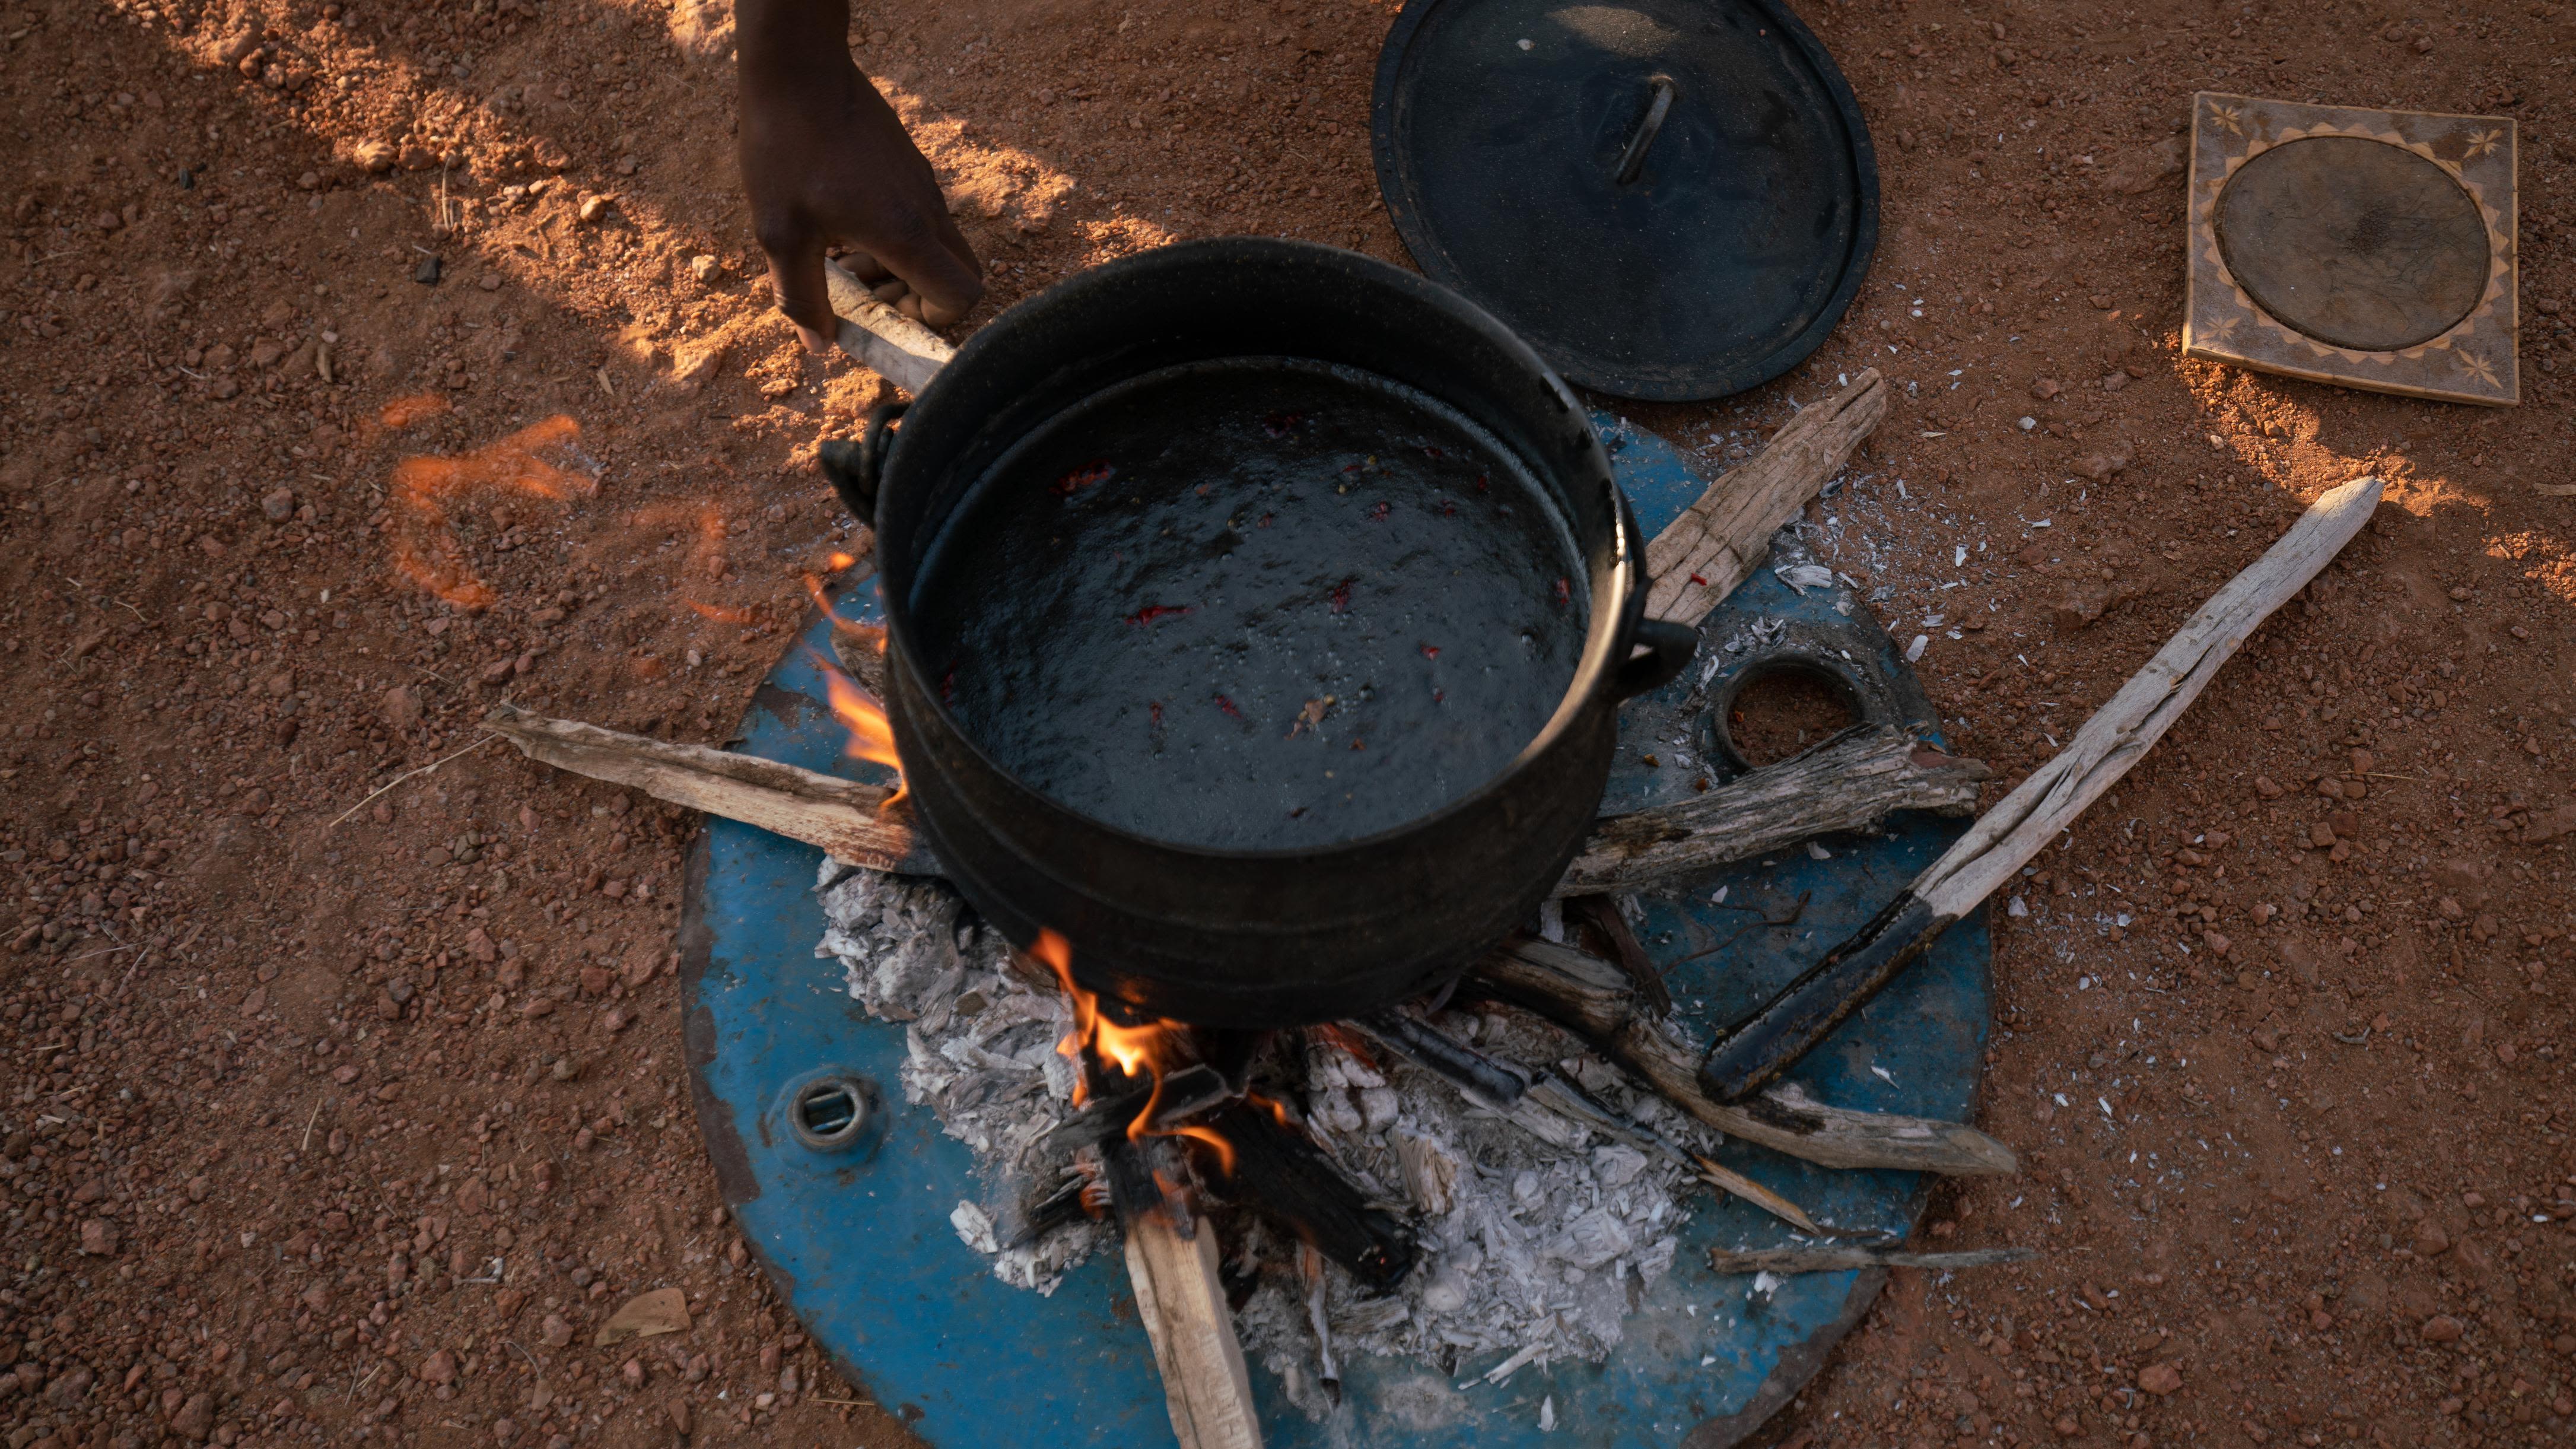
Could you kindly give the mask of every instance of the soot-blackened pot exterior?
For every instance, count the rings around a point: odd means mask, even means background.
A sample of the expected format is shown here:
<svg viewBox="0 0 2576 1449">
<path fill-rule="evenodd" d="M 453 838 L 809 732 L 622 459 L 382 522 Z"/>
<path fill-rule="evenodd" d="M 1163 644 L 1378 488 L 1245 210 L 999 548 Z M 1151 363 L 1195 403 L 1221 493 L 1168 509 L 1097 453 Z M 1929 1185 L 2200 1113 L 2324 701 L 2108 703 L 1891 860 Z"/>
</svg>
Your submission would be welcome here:
<svg viewBox="0 0 2576 1449">
<path fill-rule="evenodd" d="M 1577 400 L 1528 347 L 1474 305 L 1412 274 L 1358 254 L 1304 243 L 1241 238 L 1176 245 L 1089 271 L 1015 307 L 976 334 L 912 406 L 892 440 L 864 438 L 843 488 L 874 521 L 888 627 L 888 710 L 917 818 L 955 884 L 985 917 L 1024 945 L 1049 928 L 1069 942 L 1076 981 L 1137 1013 L 1217 1026 L 1272 1027 L 1361 1015 L 1436 986 L 1489 949 L 1543 901 L 1590 829 L 1608 773 L 1618 700 L 1673 676 L 1692 649 L 1691 631 L 1643 622 L 1643 541 Z M 1176 846 L 1115 829 L 1058 804 L 1001 769 L 952 719 L 923 668 L 910 608 L 922 557 L 950 510 L 1016 438 L 1103 387 L 1160 368 L 1209 357 L 1319 358 L 1388 376 L 1459 410 L 1517 454 L 1550 491 L 1588 568 L 1590 627 L 1574 679 L 1547 726 L 1501 774 L 1447 807 L 1393 830 L 1315 849 L 1231 851 Z"/>
</svg>

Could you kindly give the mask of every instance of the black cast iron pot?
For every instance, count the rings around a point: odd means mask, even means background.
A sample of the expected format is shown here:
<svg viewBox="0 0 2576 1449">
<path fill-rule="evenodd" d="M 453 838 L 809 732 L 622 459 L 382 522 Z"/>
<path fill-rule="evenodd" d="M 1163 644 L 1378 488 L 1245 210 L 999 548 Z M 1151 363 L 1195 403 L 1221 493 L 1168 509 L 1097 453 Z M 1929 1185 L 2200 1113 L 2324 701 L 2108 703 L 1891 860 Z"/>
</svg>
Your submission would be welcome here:
<svg viewBox="0 0 2576 1449">
<path fill-rule="evenodd" d="M 1135 1013 L 1211 1026 L 1270 1027 L 1350 1018 L 1440 985 L 1530 916 L 1588 834 L 1607 778 L 1619 701 L 1674 677 L 1695 647 L 1692 630 L 1644 621 L 1643 539 L 1579 404 L 1534 352 L 1478 307 L 1420 277 L 1350 251 L 1241 237 L 1171 246 L 1083 273 L 1011 309 L 976 334 L 900 419 L 882 408 L 858 443 L 827 446 L 826 467 L 855 511 L 874 524 L 887 624 L 887 707 L 917 817 L 951 878 L 981 913 L 1022 944 L 1049 928 L 1069 942 L 1076 981 Z"/>
</svg>

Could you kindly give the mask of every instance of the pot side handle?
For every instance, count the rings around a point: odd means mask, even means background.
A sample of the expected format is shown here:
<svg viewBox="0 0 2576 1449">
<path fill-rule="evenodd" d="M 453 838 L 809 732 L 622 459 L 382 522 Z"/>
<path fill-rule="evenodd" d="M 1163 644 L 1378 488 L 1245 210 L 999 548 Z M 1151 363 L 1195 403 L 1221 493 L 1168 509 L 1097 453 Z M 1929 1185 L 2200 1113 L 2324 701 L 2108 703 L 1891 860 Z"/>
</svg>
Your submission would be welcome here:
<svg viewBox="0 0 2576 1449">
<path fill-rule="evenodd" d="M 1633 653 L 1621 663 L 1612 685 L 1613 698 L 1621 701 L 1658 688 L 1679 676 L 1694 657 L 1700 639 L 1696 628 L 1666 620 L 1641 620 L 1631 638 L 1631 650 L 1642 649 L 1644 654 Z"/>
<path fill-rule="evenodd" d="M 878 404 L 868 414 L 859 437 L 826 440 L 818 447 L 818 464 L 842 501 L 859 521 L 874 529 L 877 513 L 880 478 L 885 456 L 897 432 L 893 424 L 908 409 L 908 402 L 895 401 Z"/>
</svg>

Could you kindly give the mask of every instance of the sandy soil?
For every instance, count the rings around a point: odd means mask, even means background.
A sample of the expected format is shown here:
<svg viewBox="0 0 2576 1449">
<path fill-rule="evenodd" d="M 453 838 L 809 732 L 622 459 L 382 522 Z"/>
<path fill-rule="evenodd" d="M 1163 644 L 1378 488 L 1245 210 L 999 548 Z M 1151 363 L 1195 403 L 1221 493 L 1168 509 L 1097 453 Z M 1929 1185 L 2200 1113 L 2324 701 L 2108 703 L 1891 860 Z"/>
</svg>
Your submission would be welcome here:
<svg viewBox="0 0 2576 1449">
<path fill-rule="evenodd" d="M 717 1201 L 683 1090 L 672 945 L 689 819 L 471 745 L 496 697 L 677 738 L 720 740 L 806 608 L 803 576 L 855 542 L 810 460 L 884 385 L 802 354 L 766 300 L 732 175 L 729 22 L 719 0 L 320 6 L 299 0 L 16 0 L 0 10 L 5 397 L 0 397 L 0 884 L 0 1416 L 10 1447 L 168 1442 L 904 1442 L 777 1308 Z M 2035 873 L 1997 924 L 2001 1009 L 1983 1126 L 2026 1150 L 2025 1175 L 1943 1194 L 1935 1238 L 2039 1247 L 2035 1265 L 1896 1285 L 1773 1435 L 1806 1445 L 2565 1442 L 2576 1413 L 2576 1153 L 2568 1145 L 2571 501 L 2535 491 L 2564 474 L 2570 47 L 2564 4 L 2059 7 L 1815 2 L 1808 16 L 1844 64 L 1882 146 L 1886 233 L 1865 298 L 1811 363 L 1744 399 L 1630 411 L 1718 470 L 1845 371 L 1876 364 L 1903 386 L 1864 469 L 1812 514 L 1830 560 L 1869 583 L 1890 629 L 1932 636 L 1922 670 L 1961 744 L 2012 783 L 2320 489 L 2374 468 L 2393 481 L 2381 518 Z M 858 54 L 914 121 L 992 270 L 991 311 L 1099 260 L 1185 236 L 1286 231 L 1397 258 L 1365 152 L 1370 70 L 1392 7 L 1374 0 L 1126 8 L 1077 0 L 957 0 L 863 16 Z M 2168 147 L 2197 87 L 2517 116 L 2524 128 L 2525 405 L 2488 412 L 2348 393 L 2180 361 L 2180 194 Z M 592 1333 L 631 1294 L 685 1288 L 689 1331 L 596 1349 Z"/>
</svg>

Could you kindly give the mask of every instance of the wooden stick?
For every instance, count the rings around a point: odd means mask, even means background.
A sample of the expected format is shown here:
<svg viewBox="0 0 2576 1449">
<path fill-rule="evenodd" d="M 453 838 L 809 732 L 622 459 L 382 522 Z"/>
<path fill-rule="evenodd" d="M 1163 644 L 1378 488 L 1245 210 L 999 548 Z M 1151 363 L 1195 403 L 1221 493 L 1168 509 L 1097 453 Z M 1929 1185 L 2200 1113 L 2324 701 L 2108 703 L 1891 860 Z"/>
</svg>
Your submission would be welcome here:
<svg viewBox="0 0 2576 1449">
<path fill-rule="evenodd" d="M 1219 1257 L 1212 1227 L 1202 1221 L 1193 1235 L 1183 1239 L 1167 1217 L 1151 1212 L 1127 1226 L 1124 1254 L 1140 1317 L 1144 1320 L 1165 1390 L 1172 1423 L 1182 1449 L 1257 1449 L 1262 1442 L 1245 1361 L 1219 1275 Z"/>
<path fill-rule="evenodd" d="M 1761 452 L 1713 482 L 1700 499 L 1650 541 L 1645 559 L 1651 584 L 1645 613 L 1651 618 L 1696 624 L 1763 561 L 1772 534 L 1795 516 L 1845 464 L 1854 450 L 1885 416 L 1888 389 L 1876 369 L 1865 369 L 1834 397 L 1807 407 L 1774 434 Z"/>
<path fill-rule="evenodd" d="M 1774 1249 L 1739 1251 L 1712 1249 L 1709 1254 L 1710 1266 L 1719 1273 L 1748 1273 L 1767 1272 L 1782 1274 L 1889 1267 L 1943 1270 L 2011 1264 L 2035 1259 L 2037 1251 L 2023 1246 L 1936 1252 L 1917 1252 L 1898 1249 L 1854 1246 Z"/>
<path fill-rule="evenodd" d="M 531 758 L 579 774 L 639 788 L 658 798 L 729 818 L 821 847 L 836 859 L 893 873 L 936 875 L 940 869 L 900 808 L 890 813 L 883 809 L 892 792 L 768 760 L 690 744 L 667 742 L 543 716 L 503 702 L 483 722 Z"/>
<path fill-rule="evenodd" d="M 1716 1045 L 1699 1074 L 1704 1093 L 1728 1102 L 1762 1088 L 1879 990 L 1950 924 L 1968 912 L 2061 833 L 2158 741 L 2255 629 L 2310 581 L 2369 519 L 2383 492 L 2380 480 L 2365 476 L 2322 495 L 2279 541 L 2211 598 L 2156 655 L 2080 728 L 2065 749 L 2030 775 L 1854 937 L 1840 945 Z"/>
<path fill-rule="evenodd" d="M 1850 1110 L 1816 1102 L 1795 1086 L 1780 1086 L 1742 1103 L 1713 1102 L 1701 1092 L 1694 1076 L 1697 1054 L 1662 1025 L 1638 1012 L 1634 991 L 1618 966 L 1575 949 L 1527 940 L 1497 953 L 1472 969 L 1465 985 L 1474 992 L 1525 1008 L 1576 1035 L 1660 1095 L 1712 1128 L 1800 1159 L 1835 1168 L 1929 1171 L 1961 1176 L 2012 1174 L 2018 1170 L 2017 1157 L 2008 1145 L 1965 1125 L 1924 1118 Z"/>
<path fill-rule="evenodd" d="M 1147 1329 L 1180 1449 L 1258 1449 L 1262 1436 L 1233 1315 L 1218 1275 L 1219 1255 L 1213 1226 L 1194 1211 L 1188 1188 L 1167 1187 L 1189 1178 L 1176 1139 L 1166 1137 L 1132 1141 L 1121 1135 L 1102 1144 L 1102 1158 L 1114 1216 L 1124 1238 L 1124 1255 L 1139 1314 Z M 1086 1052 L 1086 1073 L 1093 1088 L 1105 1085 L 1106 1076 L 1096 1057 Z"/>
<path fill-rule="evenodd" d="M 1476 976 L 1494 994 L 1559 1022 L 1693 1115 L 1722 1131 L 1825 1166 L 1936 1171 L 1956 1175 L 2011 1173 L 2018 1168 L 2010 1149 L 1971 1128 L 1924 1119 L 1849 1111 L 1813 1102 L 1785 1088 L 1736 1106 L 1710 1102 L 1694 1088 L 1689 1051 L 1663 1029 L 1636 1015 L 1633 988 L 1617 967 L 1569 949 L 1529 942 L 1477 969 Z M 531 757 L 576 773 L 644 789 L 662 799 L 747 823 L 817 846 L 843 861 L 907 874 L 938 875 L 938 863 L 916 839 L 901 811 L 881 813 L 887 791 L 775 762 L 549 718 L 503 704 L 485 722 Z M 1662 830 L 1631 816 L 1608 821 L 1577 868 L 1585 880 L 1610 883 L 1659 878 Z M 1710 805 L 1724 790 L 1681 805 L 1697 831 L 1754 841 L 1757 834 Z M 1615 856 L 1632 861 L 1632 874 L 1583 864 Z M 1979 769 L 1970 762 L 1949 762 L 1938 769 Z M 1774 835 L 1766 849 L 1796 839 Z M 1612 846 L 1602 837 L 1623 830 Z"/>
<path fill-rule="evenodd" d="M 1565 901 L 1567 912 L 1586 922 L 1610 942 L 1615 963 L 1623 970 L 1651 1016 L 1670 1016 L 1674 1004 L 1660 971 L 1648 956 L 1614 899 L 1606 894 L 1568 896 Z"/>
<path fill-rule="evenodd" d="M 1363 1191 L 1299 1130 L 1280 1121 L 1264 1110 L 1240 1101 L 1211 1117 L 1207 1125 L 1232 1148 L 1232 1158 L 1212 1172 L 1205 1153 L 1201 1154 L 1201 1175 L 1212 1193 L 1252 1211 L 1318 1250 L 1372 1290 L 1385 1291 L 1400 1283 L 1417 1261 L 1417 1249 L 1401 1220 L 1371 1205 Z"/>
<path fill-rule="evenodd" d="M 954 357 L 955 349 L 925 325 L 876 300 L 864 283 L 836 262 L 826 259 L 825 270 L 830 305 L 840 321 L 833 341 L 848 357 L 876 371 L 900 389 L 918 395 L 942 366 Z"/>
<path fill-rule="evenodd" d="M 1665 881 L 1789 847 L 1821 834 L 1873 829 L 1894 809 L 1923 809 L 1955 814 L 1975 808 L 1979 783 L 1991 774 L 1983 764 L 1942 754 L 1890 725 L 1861 725 L 1830 737 L 1797 756 L 1760 769 L 1683 802 L 1602 820 L 1554 892 L 1558 896 L 1633 892 Z"/>
</svg>

